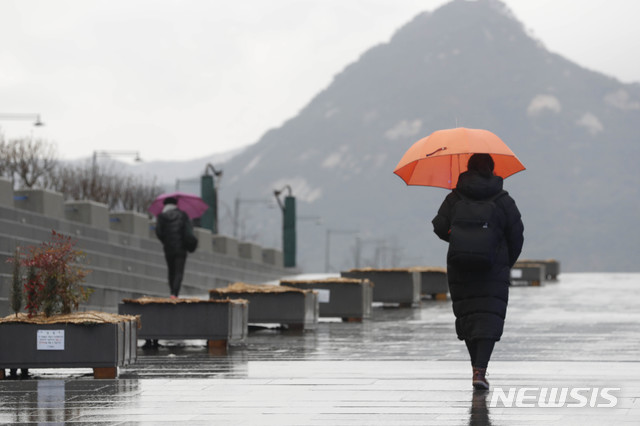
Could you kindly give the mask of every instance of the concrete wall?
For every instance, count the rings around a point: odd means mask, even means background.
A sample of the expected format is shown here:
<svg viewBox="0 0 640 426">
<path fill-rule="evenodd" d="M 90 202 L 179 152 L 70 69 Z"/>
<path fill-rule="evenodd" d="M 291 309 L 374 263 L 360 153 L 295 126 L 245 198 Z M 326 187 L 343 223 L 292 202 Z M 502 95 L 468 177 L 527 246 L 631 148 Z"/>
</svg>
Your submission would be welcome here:
<svg viewBox="0 0 640 426">
<path fill-rule="evenodd" d="M 11 180 L 4 178 L 0 178 L 0 206 L 14 207 L 13 195 L 14 197 Z"/>
<path fill-rule="evenodd" d="M 167 271 L 161 244 L 155 237 L 146 216 L 135 214 L 110 214 L 110 218 L 116 217 L 120 219 L 116 226 L 130 226 L 131 232 L 122 232 L 114 229 L 113 221 L 105 220 L 103 207 L 96 203 L 81 202 L 65 203 L 60 199 L 60 208 L 49 205 L 54 211 L 53 215 L 8 206 L 2 202 L 3 187 L 0 181 L 0 316 L 9 314 L 9 298 L 11 275 L 11 265 L 6 263 L 6 259 L 12 256 L 15 246 L 37 245 L 50 238 L 52 229 L 73 237 L 78 240 L 77 248 L 87 253 L 88 268 L 92 270 L 84 285 L 94 290 L 91 299 L 81 309 L 97 309 L 110 312 L 117 312 L 117 305 L 124 298 L 136 298 L 144 295 L 157 296 L 168 296 Z M 188 257 L 181 295 L 201 296 L 208 299 L 208 289 L 226 286 L 233 282 L 261 283 L 278 279 L 295 272 L 276 264 L 266 263 L 262 257 L 262 248 L 256 258 L 241 257 L 237 249 L 239 242 L 228 237 L 212 236 L 208 230 L 196 228 L 199 244 L 199 249 Z M 224 241 L 225 250 L 216 247 L 213 240 Z M 258 248 L 252 247 L 250 252 L 257 253 Z"/>
<path fill-rule="evenodd" d="M 25 210 L 42 214 L 50 217 L 59 219 L 64 217 L 63 198 L 62 194 L 47 190 L 26 189 L 22 190 L 14 191 L 14 204 L 15 208 Z"/>
</svg>

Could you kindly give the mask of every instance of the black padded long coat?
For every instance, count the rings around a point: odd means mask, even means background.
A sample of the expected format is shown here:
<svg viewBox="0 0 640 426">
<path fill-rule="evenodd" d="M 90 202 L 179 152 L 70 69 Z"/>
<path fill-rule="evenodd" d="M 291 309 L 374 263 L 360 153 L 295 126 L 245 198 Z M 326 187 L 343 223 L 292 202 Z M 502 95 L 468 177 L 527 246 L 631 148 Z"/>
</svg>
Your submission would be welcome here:
<svg viewBox="0 0 640 426">
<path fill-rule="evenodd" d="M 187 251 L 184 247 L 184 241 L 185 227 L 190 226 L 190 221 L 188 215 L 183 211 L 176 208 L 164 211 L 157 216 L 156 230 L 156 235 L 163 244 L 164 252 L 169 255 L 186 255 Z"/>
<path fill-rule="evenodd" d="M 520 213 L 514 201 L 507 193 L 495 201 L 504 235 L 500 245 L 497 258 L 490 271 L 480 274 L 474 273 L 448 265 L 447 272 L 449 287 L 456 319 L 456 331 L 459 339 L 464 340 L 486 339 L 499 340 L 502 336 L 509 295 L 510 269 L 516 261 L 522 249 L 524 229 Z M 485 177 L 474 171 L 468 171 L 461 174 L 455 190 L 446 197 L 433 221 L 434 231 L 441 239 L 448 242 L 451 220 L 452 208 L 460 198 L 455 191 L 460 191 L 465 196 L 474 199 L 487 199 L 503 190 L 503 179 L 497 176 Z"/>
</svg>

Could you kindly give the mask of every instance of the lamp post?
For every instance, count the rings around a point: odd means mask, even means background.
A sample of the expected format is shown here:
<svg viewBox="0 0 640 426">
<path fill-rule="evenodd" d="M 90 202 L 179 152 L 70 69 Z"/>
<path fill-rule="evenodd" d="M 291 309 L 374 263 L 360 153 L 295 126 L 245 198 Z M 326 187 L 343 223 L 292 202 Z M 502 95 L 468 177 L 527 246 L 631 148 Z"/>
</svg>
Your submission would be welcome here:
<svg viewBox="0 0 640 426">
<path fill-rule="evenodd" d="M 44 123 L 41 121 L 40 114 L 20 113 L 0 113 L 0 120 L 11 121 L 33 121 L 33 127 L 39 127 L 44 126 Z M 31 138 L 33 141 L 33 130 L 31 133 Z"/>
<path fill-rule="evenodd" d="M 330 272 L 330 240 L 332 234 L 355 234 L 357 235 L 359 231 L 351 230 L 347 230 L 327 229 L 326 233 L 325 248 L 325 272 Z"/>
<path fill-rule="evenodd" d="M 40 126 L 44 126 L 44 123 L 41 121 L 40 114 L 33 114 L 11 113 L 0 113 L 0 120 L 33 120 L 33 125 L 38 127 Z"/>
<path fill-rule="evenodd" d="M 143 162 L 140 156 L 139 151 L 93 151 L 92 167 L 95 173 L 97 166 L 97 161 L 98 157 L 110 157 L 123 156 L 134 157 L 134 162 Z"/>
<path fill-rule="evenodd" d="M 200 219 L 200 223 L 201 227 L 211 230 L 214 235 L 218 233 L 218 193 L 220 179 L 223 173 L 221 170 L 216 170 L 213 165 L 209 163 L 206 167 L 204 173 L 201 177 L 201 197 L 209 206 L 209 208 Z"/>
<path fill-rule="evenodd" d="M 283 213 L 282 230 L 284 266 L 287 267 L 296 267 L 296 208 L 295 197 L 292 196 L 291 186 L 287 185 L 280 190 L 274 190 L 274 195 Z M 280 195 L 285 189 L 288 191 L 288 195 L 284 198 L 284 203 L 280 200 Z"/>
</svg>

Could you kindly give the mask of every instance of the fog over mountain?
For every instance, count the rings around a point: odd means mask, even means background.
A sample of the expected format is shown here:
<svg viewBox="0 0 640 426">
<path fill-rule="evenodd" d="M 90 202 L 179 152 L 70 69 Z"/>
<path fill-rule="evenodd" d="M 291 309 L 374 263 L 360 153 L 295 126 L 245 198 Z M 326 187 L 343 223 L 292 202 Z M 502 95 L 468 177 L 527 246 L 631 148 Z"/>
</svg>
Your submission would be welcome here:
<svg viewBox="0 0 640 426">
<path fill-rule="evenodd" d="M 636 259 L 640 232 L 635 223 L 640 214 L 638 159 L 640 126 L 640 87 L 583 68 L 550 51 L 530 36 L 503 3 L 496 0 L 454 1 L 430 13 L 422 13 L 397 31 L 388 43 L 375 46 L 336 75 L 332 83 L 282 126 L 266 133 L 259 141 L 219 166 L 225 171 L 220 188 L 222 232 L 253 240 L 265 246 L 280 247 L 282 215 L 275 205 L 273 190 L 290 184 L 298 204 L 298 264 L 307 271 L 324 271 L 329 234 L 329 264 L 332 271 L 360 265 L 383 266 L 444 265 L 446 246 L 432 233 L 431 220 L 448 191 L 436 188 L 408 187 L 392 172 L 404 152 L 412 143 L 436 130 L 458 126 L 489 129 L 501 137 L 528 168 L 505 180 L 505 187 L 520 206 L 526 230 L 523 258 L 558 258 L 566 271 L 640 271 Z M 322 217 L 322 226 L 311 219 Z"/>
</svg>

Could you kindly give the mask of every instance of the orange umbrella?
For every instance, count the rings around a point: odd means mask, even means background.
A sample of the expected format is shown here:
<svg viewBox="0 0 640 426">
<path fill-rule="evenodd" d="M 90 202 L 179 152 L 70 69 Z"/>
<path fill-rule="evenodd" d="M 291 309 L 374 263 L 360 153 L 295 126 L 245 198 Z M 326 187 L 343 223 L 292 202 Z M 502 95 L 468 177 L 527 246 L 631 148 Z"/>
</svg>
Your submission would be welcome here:
<svg viewBox="0 0 640 426">
<path fill-rule="evenodd" d="M 490 153 L 495 163 L 494 174 L 505 178 L 526 168 L 501 139 L 492 132 L 480 129 L 455 128 L 437 131 L 415 143 L 412 147 L 407 150 L 393 172 L 404 180 L 407 185 L 417 185 L 441 187 L 451 189 L 456 187 L 459 174 L 466 171 L 469 157 L 475 153 Z"/>
</svg>

